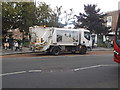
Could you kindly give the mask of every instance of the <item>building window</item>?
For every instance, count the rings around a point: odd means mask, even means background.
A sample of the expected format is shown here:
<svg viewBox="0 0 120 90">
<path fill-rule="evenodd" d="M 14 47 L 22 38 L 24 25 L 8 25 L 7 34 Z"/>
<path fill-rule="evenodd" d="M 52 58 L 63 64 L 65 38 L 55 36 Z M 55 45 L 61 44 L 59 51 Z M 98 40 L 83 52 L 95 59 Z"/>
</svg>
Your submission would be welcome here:
<svg viewBox="0 0 120 90">
<path fill-rule="evenodd" d="M 107 22 L 112 22 L 112 16 L 108 16 L 107 18 Z"/>
<path fill-rule="evenodd" d="M 107 19 L 107 27 L 111 27 L 112 25 L 112 16 L 108 16 Z"/>
</svg>

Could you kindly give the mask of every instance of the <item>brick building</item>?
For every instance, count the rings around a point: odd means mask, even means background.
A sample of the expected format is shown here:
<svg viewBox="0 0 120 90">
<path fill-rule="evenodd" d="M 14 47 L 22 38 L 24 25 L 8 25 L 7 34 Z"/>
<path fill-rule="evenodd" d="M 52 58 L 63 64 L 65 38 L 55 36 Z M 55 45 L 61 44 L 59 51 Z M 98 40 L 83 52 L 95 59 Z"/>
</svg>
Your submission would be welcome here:
<svg viewBox="0 0 120 90">
<path fill-rule="evenodd" d="M 17 27 L 16 29 L 8 30 L 8 34 L 12 34 L 13 38 L 16 39 L 21 39 L 22 41 L 23 37 L 23 33 L 21 32 L 20 31 Z"/>
<path fill-rule="evenodd" d="M 23 38 L 27 40 L 29 40 L 29 35 L 27 35 L 25 31 L 20 32 L 19 28 L 15 28 L 17 29 L 12 29 L 11 31 L 11 29 L 7 31 L 7 35 L 12 35 L 14 39 L 18 39 L 23 40 Z"/>
<path fill-rule="evenodd" d="M 108 15 L 105 17 L 105 20 L 107 20 L 107 23 L 105 24 L 107 27 L 111 27 L 111 31 L 108 35 L 108 37 L 112 40 L 113 40 L 115 32 L 116 23 L 118 15 L 118 10 L 109 12 L 105 13 Z"/>
<path fill-rule="evenodd" d="M 23 35 L 22 31 L 21 33 L 20 30 L 18 28 L 13 30 L 13 35 L 14 39 L 21 39 L 22 41 Z"/>
<path fill-rule="evenodd" d="M 107 20 L 106 26 L 109 27 L 109 26 L 113 28 L 111 28 L 113 33 L 115 31 L 117 16 L 118 18 L 118 11 L 112 11 L 110 12 L 105 13 L 108 15 L 105 17 L 105 20 Z"/>
</svg>

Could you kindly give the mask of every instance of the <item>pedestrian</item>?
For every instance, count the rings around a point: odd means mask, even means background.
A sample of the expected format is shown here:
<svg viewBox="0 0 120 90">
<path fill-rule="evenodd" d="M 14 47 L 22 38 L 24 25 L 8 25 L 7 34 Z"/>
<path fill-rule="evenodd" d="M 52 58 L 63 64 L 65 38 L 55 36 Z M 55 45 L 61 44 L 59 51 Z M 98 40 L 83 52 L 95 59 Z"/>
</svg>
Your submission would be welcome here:
<svg viewBox="0 0 120 90">
<path fill-rule="evenodd" d="M 9 44 L 6 40 L 4 43 L 4 48 L 6 51 L 9 47 Z"/>
<path fill-rule="evenodd" d="M 13 51 L 13 40 L 14 40 L 12 36 L 10 36 L 10 38 L 8 40 L 9 44 L 9 48 Z"/>
<path fill-rule="evenodd" d="M 3 39 L 3 48 L 7 50 L 9 48 L 9 44 L 8 41 L 9 37 L 8 36 L 4 36 L 6 37 Z"/>
<path fill-rule="evenodd" d="M 14 43 L 15 50 L 16 52 L 19 48 L 19 46 L 17 40 L 15 40 Z"/>
</svg>

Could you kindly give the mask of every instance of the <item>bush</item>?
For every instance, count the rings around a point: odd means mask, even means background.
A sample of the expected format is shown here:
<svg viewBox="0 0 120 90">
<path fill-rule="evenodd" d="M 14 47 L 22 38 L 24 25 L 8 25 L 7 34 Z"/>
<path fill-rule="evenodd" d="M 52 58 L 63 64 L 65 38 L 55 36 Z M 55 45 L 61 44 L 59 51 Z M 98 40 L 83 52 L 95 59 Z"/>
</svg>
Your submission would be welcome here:
<svg viewBox="0 0 120 90">
<path fill-rule="evenodd" d="M 29 47 L 30 42 L 28 41 L 24 41 L 23 46 L 25 47 Z"/>
<path fill-rule="evenodd" d="M 101 43 L 103 44 L 98 44 L 98 47 L 105 47 L 105 48 L 109 45 L 105 43 Z"/>
</svg>

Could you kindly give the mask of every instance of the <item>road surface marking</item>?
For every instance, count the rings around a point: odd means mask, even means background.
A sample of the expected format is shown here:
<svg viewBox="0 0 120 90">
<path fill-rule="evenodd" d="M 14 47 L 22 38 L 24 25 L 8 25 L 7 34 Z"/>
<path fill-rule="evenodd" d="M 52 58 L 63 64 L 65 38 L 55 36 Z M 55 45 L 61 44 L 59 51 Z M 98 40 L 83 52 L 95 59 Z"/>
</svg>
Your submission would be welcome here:
<svg viewBox="0 0 120 90">
<path fill-rule="evenodd" d="M 111 66 L 116 66 L 116 64 L 108 64 L 104 65 L 100 64 L 102 65 L 97 65 L 93 66 L 85 67 L 73 69 L 71 70 L 75 72 L 76 71 L 84 70 L 94 68 L 100 67 Z M 29 73 L 34 72 L 32 73 L 37 72 L 42 72 L 42 70 L 30 70 L 28 71 L 24 71 L 14 72 L 8 73 L 0 74 L 0 76 L 13 75 L 20 74 L 28 72 Z M 50 70 L 50 72 L 55 72 L 52 70 Z"/>
<path fill-rule="evenodd" d="M 10 73 L 0 74 L 0 76 L 12 75 L 19 74 L 26 73 L 26 71 L 21 71 L 19 72 L 14 72 Z"/>
<path fill-rule="evenodd" d="M 117 64 L 107 64 L 105 65 L 100 65 L 103 66 L 117 66 Z"/>
<path fill-rule="evenodd" d="M 30 70 L 27 72 L 42 72 L 42 70 Z"/>
<path fill-rule="evenodd" d="M 98 65 L 86 67 L 73 69 L 73 71 L 77 71 L 82 70 L 94 68 L 106 66 L 116 66 L 112 64 L 107 64 L 109 65 Z"/>
<path fill-rule="evenodd" d="M 81 68 L 73 69 L 73 71 L 76 71 L 88 69 L 92 68 L 101 67 L 101 65 L 97 65 L 95 66 L 85 67 Z"/>
</svg>

